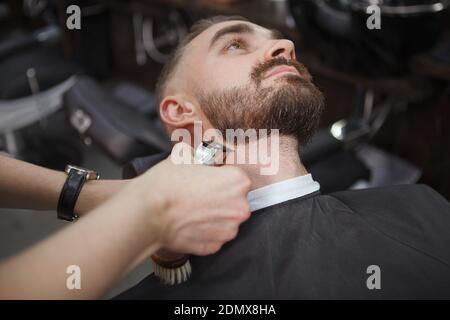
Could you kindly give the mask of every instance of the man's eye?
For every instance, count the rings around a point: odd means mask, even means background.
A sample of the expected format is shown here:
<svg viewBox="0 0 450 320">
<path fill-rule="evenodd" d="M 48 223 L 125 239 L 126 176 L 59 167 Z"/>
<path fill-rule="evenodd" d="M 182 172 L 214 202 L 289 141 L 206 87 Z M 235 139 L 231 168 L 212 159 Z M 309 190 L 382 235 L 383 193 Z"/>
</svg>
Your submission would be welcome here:
<svg viewBox="0 0 450 320">
<path fill-rule="evenodd" d="M 244 43 L 240 40 L 231 40 L 225 47 L 225 49 L 228 51 L 232 51 L 236 50 L 243 49 L 245 48 Z"/>
</svg>

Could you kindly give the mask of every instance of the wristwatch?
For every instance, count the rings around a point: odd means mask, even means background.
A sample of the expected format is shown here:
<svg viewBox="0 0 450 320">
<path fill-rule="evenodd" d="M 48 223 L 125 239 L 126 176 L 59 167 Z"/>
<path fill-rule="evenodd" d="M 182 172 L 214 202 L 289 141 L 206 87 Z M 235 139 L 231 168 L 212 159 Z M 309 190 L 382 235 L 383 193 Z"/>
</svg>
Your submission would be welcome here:
<svg viewBox="0 0 450 320">
<path fill-rule="evenodd" d="M 67 178 L 61 192 L 58 203 L 57 210 L 57 214 L 58 218 L 64 220 L 69 221 L 73 221 L 79 217 L 74 213 L 75 205 L 82 188 L 86 180 L 98 180 L 100 176 L 97 172 L 87 169 L 71 165 L 66 165 L 65 171 L 67 174 Z"/>
</svg>

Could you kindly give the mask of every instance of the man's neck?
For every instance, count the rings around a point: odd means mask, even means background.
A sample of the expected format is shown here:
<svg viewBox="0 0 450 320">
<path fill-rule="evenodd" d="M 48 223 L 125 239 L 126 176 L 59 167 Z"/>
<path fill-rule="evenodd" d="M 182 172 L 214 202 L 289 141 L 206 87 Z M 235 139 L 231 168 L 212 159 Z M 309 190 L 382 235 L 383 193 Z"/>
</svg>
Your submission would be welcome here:
<svg viewBox="0 0 450 320">
<path fill-rule="evenodd" d="M 268 152 L 270 161 L 264 164 L 234 164 L 243 169 L 248 175 L 252 183 L 251 190 L 254 190 L 258 188 L 295 177 L 308 174 L 300 159 L 298 151 L 298 143 L 296 139 L 288 136 L 279 136 L 279 148 L 271 148 L 272 144 L 269 144 Z M 269 174 L 262 174 L 263 170 L 269 168 L 276 168 Z M 259 143 L 255 141 L 249 143 Z M 274 155 L 275 151 L 278 155 Z"/>
</svg>

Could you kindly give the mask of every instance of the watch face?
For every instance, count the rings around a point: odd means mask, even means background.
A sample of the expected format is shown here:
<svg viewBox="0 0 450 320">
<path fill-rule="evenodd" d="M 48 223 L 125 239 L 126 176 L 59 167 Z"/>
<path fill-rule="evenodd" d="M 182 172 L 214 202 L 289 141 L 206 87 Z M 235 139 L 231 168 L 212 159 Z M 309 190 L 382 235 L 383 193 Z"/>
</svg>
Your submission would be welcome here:
<svg viewBox="0 0 450 320">
<path fill-rule="evenodd" d="M 67 165 L 65 169 L 65 171 L 68 175 L 72 170 L 74 170 L 79 173 L 85 175 L 87 180 L 98 180 L 99 178 L 99 174 L 96 172 L 92 170 L 87 169 L 80 167 L 72 165 Z"/>
</svg>

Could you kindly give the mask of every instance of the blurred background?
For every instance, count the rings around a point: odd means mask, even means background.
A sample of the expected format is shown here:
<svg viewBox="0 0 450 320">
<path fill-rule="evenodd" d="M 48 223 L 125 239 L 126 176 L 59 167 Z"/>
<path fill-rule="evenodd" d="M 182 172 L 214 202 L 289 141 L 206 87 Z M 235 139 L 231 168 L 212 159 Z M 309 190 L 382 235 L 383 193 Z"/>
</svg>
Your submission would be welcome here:
<svg viewBox="0 0 450 320">
<path fill-rule="evenodd" d="M 158 120 L 154 98 L 154 88 L 159 72 L 174 48 L 198 19 L 216 15 L 241 15 L 262 26 L 279 30 L 296 44 L 297 58 L 307 66 L 328 101 L 319 132 L 302 152 L 302 158 L 307 168 L 320 183 L 322 193 L 405 183 L 426 183 L 450 200 L 450 0 L 230 0 L 110 0 L 59 1 L 53 0 L 2 0 L 0 4 L 0 152 L 38 165 L 61 170 L 69 163 L 97 170 L 104 179 L 122 178 L 122 166 L 134 158 L 158 153 L 170 148 L 170 142 Z M 56 213 L 0 209 L 0 259 L 6 258 L 65 225 L 56 219 Z M 111 297 L 134 284 L 150 273 L 150 263 L 144 263 L 113 289 L 107 297 Z M 368 29 L 366 8 L 374 4 L 379 6 L 382 29 Z M 67 23 L 74 11 L 66 11 L 71 4 L 80 7 L 81 29 L 69 29 Z"/>
</svg>

